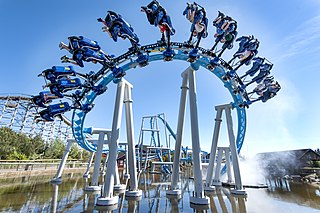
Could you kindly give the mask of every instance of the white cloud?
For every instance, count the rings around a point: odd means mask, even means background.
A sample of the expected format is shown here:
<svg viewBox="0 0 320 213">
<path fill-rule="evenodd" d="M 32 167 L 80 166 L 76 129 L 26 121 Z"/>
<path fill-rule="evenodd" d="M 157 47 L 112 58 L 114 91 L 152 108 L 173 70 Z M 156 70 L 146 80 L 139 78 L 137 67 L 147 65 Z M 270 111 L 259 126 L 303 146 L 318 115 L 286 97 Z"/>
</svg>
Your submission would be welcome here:
<svg viewBox="0 0 320 213">
<path fill-rule="evenodd" d="M 294 33 L 288 36 L 282 41 L 280 45 L 280 49 L 285 50 L 281 56 L 278 60 L 302 54 L 310 54 L 314 53 L 319 52 L 320 48 L 317 44 L 320 39 L 320 16 L 316 16 L 302 23 L 294 32 Z"/>
</svg>

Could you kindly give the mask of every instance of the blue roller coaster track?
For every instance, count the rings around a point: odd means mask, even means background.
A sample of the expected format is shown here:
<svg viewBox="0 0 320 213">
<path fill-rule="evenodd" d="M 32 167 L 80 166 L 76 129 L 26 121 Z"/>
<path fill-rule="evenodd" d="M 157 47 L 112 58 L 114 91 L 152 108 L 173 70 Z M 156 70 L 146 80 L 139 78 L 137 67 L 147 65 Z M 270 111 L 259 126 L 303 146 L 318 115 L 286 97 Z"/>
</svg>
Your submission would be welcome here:
<svg viewBox="0 0 320 213">
<path fill-rule="evenodd" d="M 222 78 L 227 74 L 228 67 L 223 67 L 224 63 L 216 67 L 212 70 L 207 67 L 210 66 L 210 61 L 212 58 L 204 48 L 198 47 L 200 57 L 193 63 L 188 62 L 189 56 L 189 52 L 194 48 L 189 47 L 183 43 L 175 42 L 171 42 L 171 47 L 175 52 L 173 60 L 187 61 L 195 71 L 201 67 L 206 69 L 219 78 L 224 86 L 229 92 L 233 100 L 232 106 L 236 109 L 237 115 L 238 125 L 236 141 L 237 150 L 239 153 L 243 145 L 246 129 L 246 111 L 244 107 L 240 107 L 244 100 L 240 93 L 234 93 L 234 89 L 231 81 L 226 81 Z M 80 146 L 85 149 L 92 152 L 96 152 L 96 146 L 86 140 L 86 136 L 89 132 L 89 128 L 85 128 L 85 120 L 88 113 L 87 111 L 79 109 L 74 109 L 72 117 L 72 131 L 75 139 Z M 135 52 L 131 50 L 114 59 L 115 65 L 119 66 L 125 72 L 130 70 L 139 66 Z M 140 51 L 145 54 L 149 55 L 148 62 L 159 61 L 163 61 L 164 57 L 163 53 L 166 47 L 162 44 L 156 43 L 148 45 L 141 46 Z M 114 75 L 108 67 L 103 67 L 97 74 L 96 86 L 102 87 L 106 87 L 109 83 L 114 81 L 115 79 Z M 82 95 L 83 99 L 81 101 L 82 105 L 91 105 L 99 94 L 93 90 L 85 89 L 82 90 Z M 109 151 L 105 147 L 104 152 Z"/>
</svg>

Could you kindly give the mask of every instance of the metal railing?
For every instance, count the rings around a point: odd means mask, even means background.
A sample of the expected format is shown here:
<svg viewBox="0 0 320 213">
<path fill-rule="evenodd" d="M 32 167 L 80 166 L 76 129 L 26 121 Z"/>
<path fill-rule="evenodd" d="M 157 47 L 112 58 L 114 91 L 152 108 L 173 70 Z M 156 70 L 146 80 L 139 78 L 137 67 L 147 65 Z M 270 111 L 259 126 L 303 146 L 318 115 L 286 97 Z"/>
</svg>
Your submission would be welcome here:
<svg viewBox="0 0 320 213">
<path fill-rule="evenodd" d="M 61 160 L 57 159 L 44 159 L 40 160 L 0 160 L 0 174 L 1 172 L 12 171 L 20 171 L 37 170 L 58 169 Z M 80 168 L 85 167 L 87 166 L 87 162 L 83 162 L 76 160 L 67 160 L 65 167 L 66 168 Z"/>
</svg>

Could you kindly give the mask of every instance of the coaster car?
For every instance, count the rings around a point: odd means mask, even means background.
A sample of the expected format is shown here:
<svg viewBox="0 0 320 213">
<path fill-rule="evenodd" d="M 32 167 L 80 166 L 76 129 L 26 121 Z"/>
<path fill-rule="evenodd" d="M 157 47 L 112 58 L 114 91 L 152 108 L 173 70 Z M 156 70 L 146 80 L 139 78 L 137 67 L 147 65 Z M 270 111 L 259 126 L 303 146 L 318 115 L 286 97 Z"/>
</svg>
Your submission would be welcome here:
<svg viewBox="0 0 320 213">
<path fill-rule="evenodd" d="M 256 39 L 250 39 L 252 40 L 247 40 L 246 43 L 240 45 L 243 45 L 243 47 L 239 47 L 239 50 L 234 54 L 232 59 L 227 63 L 231 64 L 236 58 L 240 59 L 235 63 L 235 70 L 239 69 L 243 64 L 248 65 L 250 64 L 253 58 L 257 55 L 260 42 Z"/>
<path fill-rule="evenodd" d="M 262 82 L 256 86 L 252 92 L 248 93 L 248 96 L 251 96 L 239 107 L 243 107 L 243 106 L 247 107 L 251 104 L 255 102 L 260 101 L 265 102 L 277 95 L 277 93 L 281 88 L 280 84 L 276 81 L 275 81 L 273 76 L 269 76 L 265 78 L 264 78 Z M 258 97 L 253 97 L 254 94 L 258 95 Z"/>
<path fill-rule="evenodd" d="M 208 34 L 207 32 L 208 20 L 206 17 L 206 12 L 204 8 L 195 2 L 193 3 L 187 3 L 187 6 L 183 13 L 186 17 L 192 24 L 190 30 L 191 34 L 189 39 L 186 43 L 191 43 L 192 39 L 192 37 L 197 37 L 197 43 L 195 47 L 196 48 L 197 48 L 200 42 L 201 38 L 206 38 Z"/>
<path fill-rule="evenodd" d="M 124 20 L 121 15 L 116 13 L 112 11 L 108 11 L 106 16 L 104 20 L 101 18 L 98 19 L 98 21 L 103 23 L 104 24 L 103 31 L 108 33 L 111 38 L 116 42 L 117 42 L 118 37 L 122 38 L 123 39 L 129 39 L 132 45 L 134 46 L 138 45 L 139 41 L 139 40 L 138 36 L 134 33 L 134 30 L 129 23 Z"/>
<path fill-rule="evenodd" d="M 271 70 L 273 66 L 273 64 L 270 64 L 266 63 L 260 66 L 260 71 L 258 75 L 252 79 L 252 83 L 253 82 L 259 83 L 269 75 Z"/>
<path fill-rule="evenodd" d="M 54 66 L 50 69 L 47 69 L 45 70 L 40 74 L 37 76 L 43 76 L 52 83 L 55 83 L 57 80 L 58 79 L 65 77 L 71 76 L 75 76 L 76 74 L 75 70 L 74 70 L 73 66 Z"/>
<path fill-rule="evenodd" d="M 33 103 L 40 107 L 45 107 L 43 108 L 47 107 L 46 103 L 47 104 L 53 101 L 53 99 L 57 99 L 59 97 L 54 94 L 53 94 L 49 91 L 43 91 L 39 93 L 39 95 L 34 96 L 32 99 Z"/>
<path fill-rule="evenodd" d="M 81 67 L 84 67 L 84 63 L 82 62 L 89 62 L 98 63 L 96 62 L 103 64 L 110 60 L 106 57 L 106 55 L 101 51 L 95 51 L 89 48 L 85 47 L 84 48 L 78 49 L 73 52 L 72 58 L 70 58 L 66 56 L 61 57 L 62 64 L 63 63 L 71 63 L 77 65 Z"/>
<path fill-rule="evenodd" d="M 71 110 L 71 108 L 68 102 L 64 102 L 62 103 L 50 105 L 44 110 L 39 113 L 41 118 L 45 120 L 43 121 L 54 121 L 54 117 L 62 114 L 66 112 Z"/>
<path fill-rule="evenodd" d="M 97 41 L 92 40 L 82 36 L 70 36 L 69 38 L 68 36 L 69 44 L 67 45 L 62 42 L 61 41 L 59 45 L 60 49 L 65 49 L 72 53 L 76 50 L 78 49 L 87 48 L 91 49 L 95 51 L 99 51 L 101 49 Z"/>
<path fill-rule="evenodd" d="M 79 78 L 69 79 L 65 78 L 61 78 L 63 79 L 59 79 L 56 83 L 50 85 L 50 88 L 49 86 L 51 93 L 52 93 L 59 97 L 59 98 L 63 98 L 65 96 L 62 94 L 68 91 L 82 88 L 82 84 Z"/>
<path fill-rule="evenodd" d="M 98 62 L 103 64 L 105 62 L 109 60 L 110 60 L 110 56 L 104 54 L 99 45 L 98 42 L 84 37 L 82 36 L 76 37 L 78 36 L 70 36 L 72 37 L 68 37 L 69 41 L 69 45 L 67 45 L 62 42 L 60 42 L 60 46 L 59 44 L 60 49 L 65 49 L 71 53 L 72 54 L 72 58 L 65 56 L 64 55 L 61 59 L 63 63 L 68 62 L 72 63 L 81 67 L 84 67 L 83 61 L 96 63 Z"/>
<path fill-rule="evenodd" d="M 215 44 L 213 46 L 210 50 L 210 51 L 214 51 L 216 48 L 219 42 L 224 44 L 222 46 L 216 53 L 220 52 L 218 56 L 219 58 L 223 54 L 226 49 L 231 49 L 233 48 L 233 44 L 236 39 L 238 33 L 237 30 L 237 21 L 228 16 L 226 16 L 221 12 L 219 11 L 218 17 L 213 21 L 213 26 L 216 27 L 216 32 L 214 36 L 215 40 Z"/>
<path fill-rule="evenodd" d="M 165 43 L 166 42 L 168 48 L 170 45 L 170 36 L 175 34 L 175 30 L 172 25 L 171 19 L 169 15 L 167 15 L 166 10 L 155 0 L 151 1 L 147 6 L 143 6 L 141 7 L 141 11 L 146 13 L 147 17 L 148 20 L 150 24 L 155 26 L 159 28 L 162 35 L 161 41 Z"/>
<path fill-rule="evenodd" d="M 276 81 L 273 80 L 273 77 L 269 78 L 267 78 L 252 91 L 254 92 L 260 96 L 257 100 L 262 100 L 260 101 L 265 102 L 270 99 L 274 97 L 281 88 L 280 84 Z"/>
<path fill-rule="evenodd" d="M 253 61 L 253 66 L 242 76 L 240 77 L 242 78 L 246 77 L 248 75 L 252 77 L 253 76 L 258 72 L 261 66 L 264 62 L 265 58 L 257 57 L 256 57 L 252 59 Z"/>
</svg>

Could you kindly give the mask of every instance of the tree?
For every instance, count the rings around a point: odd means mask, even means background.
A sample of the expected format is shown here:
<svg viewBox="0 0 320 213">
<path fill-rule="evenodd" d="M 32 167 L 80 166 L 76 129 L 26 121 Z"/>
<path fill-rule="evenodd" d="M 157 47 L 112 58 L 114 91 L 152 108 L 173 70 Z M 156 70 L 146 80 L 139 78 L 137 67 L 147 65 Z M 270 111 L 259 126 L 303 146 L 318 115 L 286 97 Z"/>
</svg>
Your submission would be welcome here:
<svg viewBox="0 0 320 213">
<path fill-rule="evenodd" d="M 5 127 L 1 127 L 3 128 L 0 128 L 0 159 L 6 159 L 12 154 L 16 151 L 15 145 L 15 141 L 19 141 L 18 140 L 17 134 L 14 131 L 9 128 Z"/>
<path fill-rule="evenodd" d="M 30 160 L 46 158 L 53 159 L 61 159 L 64 153 L 66 147 L 63 141 L 59 139 L 55 139 L 52 143 L 46 144 L 39 134 L 33 137 L 30 137 L 22 133 L 17 133 L 11 129 L 3 126 L 0 130 L 0 159 L 5 160 Z M 75 159 L 88 160 L 90 156 L 90 152 L 82 149 L 77 145 L 73 143 L 69 156 L 70 158 Z"/>
<path fill-rule="evenodd" d="M 71 149 L 68 157 L 71 159 L 76 159 L 80 160 L 81 158 L 81 153 L 79 148 L 78 145 L 77 145 L 73 143 L 71 147 Z"/>
<path fill-rule="evenodd" d="M 50 143 L 46 150 L 44 155 L 46 158 L 53 159 L 61 159 L 64 153 L 66 147 L 62 140 L 58 139 L 56 139 L 51 143 Z"/>
</svg>

